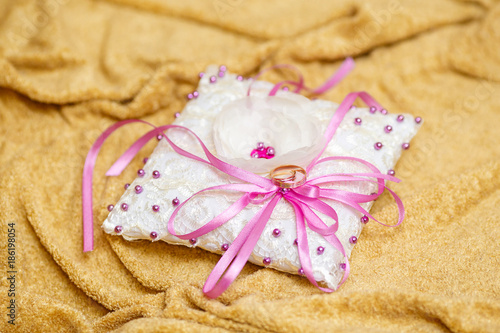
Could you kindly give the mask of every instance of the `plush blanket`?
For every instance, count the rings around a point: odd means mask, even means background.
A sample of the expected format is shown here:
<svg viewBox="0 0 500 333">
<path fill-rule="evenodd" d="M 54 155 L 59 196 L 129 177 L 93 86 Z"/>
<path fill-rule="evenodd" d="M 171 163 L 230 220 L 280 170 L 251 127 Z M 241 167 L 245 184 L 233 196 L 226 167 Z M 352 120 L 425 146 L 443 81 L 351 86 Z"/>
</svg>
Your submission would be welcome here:
<svg viewBox="0 0 500 333">
<path fill-rule="evenodd" d="M 263 332 L 500 332 L 500 3 L 493 0 L 462 1 L 442 0 L 313 1 L 225 0 L 101 0 L 4 0 L 0 2 L 0 200 L 1 332 L 164 332 Z M 352 272 L 347 282 L 335 293 L 321 293 L 304 278 L 249 264 L 222 297 L 210 301 L 200 290 L 220 256 L 202 250 L 147 241 L 130 242 L 104 233 L 100 227 L 107 214 L 106 205 L 116 202 L 156 143 L 149 143 L 120 177 L 104 177 L 105 170 L 136 139 L 148 129 L 135 124 L 114 134 L 104 146 L 96 166 L 94 180 L 95 250 L 82 253 L 81 180 L 85 157 L 92 143 L 106 128 L 120 119 L 141 118 L 158 125 L 171 123 L 186 102 L 186 95 L 195 89 L 199 73 L 209 64 L 226 65 L 229 70 L 248 77 L 273 64 L 293 64 L 302 71 L 309 86 L 317 86 L 335 71 L 346 56 L 354 57 L 357 67 L 341 84 L 321 97 L 338 103 L 351 91 L 366 90 L 391 112 L 420 116 L 426 121 L 396 166 L 396 174 L 403 182 L 390 185 L 403 200 L 407 214 L 402 226 L 388 229 L 371 221 L 365 228 L 351 256 Z M 377 219 L 391 223 L 397 220 L 397 207 L 386 192 L 371 209 Z M 265 79 L 274 82 L 294 78 L 293 73 L 283 70 L 266 74 Z"/>
</svg>

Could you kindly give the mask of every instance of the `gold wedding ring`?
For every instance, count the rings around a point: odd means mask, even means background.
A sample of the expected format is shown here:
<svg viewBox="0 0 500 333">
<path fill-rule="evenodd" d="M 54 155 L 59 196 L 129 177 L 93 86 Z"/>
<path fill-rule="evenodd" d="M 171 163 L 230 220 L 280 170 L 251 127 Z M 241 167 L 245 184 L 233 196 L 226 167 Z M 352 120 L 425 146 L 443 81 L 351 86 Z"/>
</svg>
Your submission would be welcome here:
<svg viewBox="0 0 500 333">
<path fill-rule="evenodd" d="M 273 183 L 274 184 L 282 188 L 294 188 L 298 187 L 302 185 L 306 182 L 306 171 L 301 167 L 294 165 L 286 165 L 284 166 L 280 166 L 274 169 L 270 172 L 270 176 Z"/>
</svg>

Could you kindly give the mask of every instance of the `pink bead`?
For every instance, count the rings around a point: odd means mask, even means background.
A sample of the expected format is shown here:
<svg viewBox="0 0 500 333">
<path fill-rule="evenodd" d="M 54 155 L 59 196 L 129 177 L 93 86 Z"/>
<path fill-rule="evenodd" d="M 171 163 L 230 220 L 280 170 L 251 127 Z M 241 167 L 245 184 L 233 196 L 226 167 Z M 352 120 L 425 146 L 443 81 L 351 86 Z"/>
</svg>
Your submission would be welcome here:
<svg viewBox="0 0 500 333">
<path fill-rule="evenodd" d="M 369 110 L 371 114 L 372 113 L 375 113 L 377 109 L 375 106 L 371 106 Z"/>
<path fill-rule="evenodd" d="M 218 75 L 220 78 L 224 77 L 225 73 L 221 71 L 220 72 L 219 70 Z"/>
<path fill-rule="evenodd" d="M 227 251 L 229 247 L 230 246 L 226 243 L 227 244 L 222 244 L 221 249 L 223 251 Z"/>
<path fill-rule="evenodd" d="M 342 270 L 346 270 L 346 264 L 345 263 L 341 263 L 339 266 L 340 269 Z"/>
<path fill-rule="evenodd" d="M 388 170 L 387 174 L 391 176 L 394 176 L 395 175 L 395 171 L 393 169 L 389 169 L 391 170 Z"/>
<path fill-rule="evenodd" d="M 243 80 L 243 76 L 239 75 L 238 74 L 237 79 L 238 81 L 242 81 Z"/>
<path fill-rule="evenodd" d="M 350 243 L 355 244 L 356 244 L 357 240 L 357 237 L 356 236 L 352 236 L 349 240 Z"/>
<path fill-rule="evenodd" d="M 158 205 L 154 205 L 153 204 L 152 209 L 154 212 L 158 212 L 160 210 L 160 206 Z"/>
<path fill-rule="evenodd" d="M 281 194 L 285 195 L 286 194 L 291 190 L 287 188 L 282 188 L 279 190 Z"/>
<path fill-rule="evenodd" d="M 281 89 L 284 91 L 289 91 L 289 87 L 286 86 Z"/>
<path fill-rule="evenodd" d="M 178 198 L 174 198 L 172 201 L 172 205 L 175 206 L 179 205 L 180 201 Z"/>
<path fill-rule="evenodd" d="M 157 136 L 157 140 L 160 141 L 163 137 L 164 136 L 160 134 L 158 135 Z"/>
<path fill-rule="evenodd" d="M 150 238 L 153 240 L 157 238 L 158 236 L 157 232 L 153 231 L 150 233 Z"/>
<path fill-rule="evenodd" d="M 415 120 L 416 123 L 419 124 L 421 123 L 422 119 L 421 117 L 416 117 Z"/>
<path fill-rule="evenodd" d="M 122 226 L 117 225 L 117 227 L 116 225 L 114 229 L 115 233 L 116 233 L 118 234 L 122 232 L 123 228 L 122 230 Z"/>
<path fill-rule="evenodd" d="M 353 105 L 351 105 L 350 110 L 354 110 L 358 108 L 357 107 Z"/>
<path fill-rule="evenodd" d="M 203 77 L 205 73 L 203 72 L 201 72 L 198 74 L 199 78 L 203 78 Z"/>
<path fill-rule="evenodd" d="M 256 152 L 250 155 L 252 156 L 250 157 L 255 158 L 259 158 L 259 154 L 260 153 Z"/>
<path fill-rule="evenodd" d="M 404 116 L 402 115 L 398 115 L 396 120 L 399 122 L 402 122 L 404 120 Z"/>
<path fill-rule="evenodd" d="M 193 96 L 194 97 L 192 93 L 190 93 L 187 95 L 187 99 L 191 100 L 192 98 L 193 100 Z"/>
<path fill-rule="evenodd" d="M 180 112 L 176 112 L 174 115 L 175 118 L 179 118 L 181 115 L 181 113 Z"/>
<path fill-rule="evenodd" d="M 383 115 L 387 115 L 388 113 L 389 112 L 385 109 L 383 109 L 380 111 Z"/>
<path fill-rule="evenodd" d="M 121 204 L 121 208 L 123 211 L 127 211 L 128 209 L 128 204 L 124 203 Z"/>
<path fill-rule="evenodd" d="M 402 146 L 402 148 L 406 150 L 410 148 L 410 144 L 408 143 L 403 143 Z"/>
<path fill-rule="evenodd" d="M 217 81 L 217 77 L 215 76 L 211 76 L 210 79 L 210 83 L 215 83 Z"/>
<path fill-rule="evenodd" d="M 274 229 L 272 233 L 275 238 L 279 237 L 281 235 L 281 231 L 280 230 L 276 228 L 277 229 Z"/>
<path fill-rule="evenodd" d="M 145 175 L 145 171 L 143 169 L 139 169 L 137 172 L 137 173 L 139 177 L 143 177 Z"/>
<path fill-rule="evenodd" d="M 369 222 L 369 218 L 365 215 L 360 218 L 362 219 L 360 219 L 363 224 L 367 224 Z"/>
<path fill-rule="evenodd" d="M 156 179 L 160 178 L 161 175 L 159 171 L 158 170 L 154 170 L 152 174 L 153 178 Z"/>
<path fill-rule="evenodd" d="M 319 246 L 317 249 L 317 253 L 318 255 L 322 255 L 324 252 L 325 248 L 323 246 Z"/>
<path fill-rule="evenodd" d="M 107 206 L 107 210 L 111 212 L 114 208 L 114 205 L 111 204 Z"/>
<path fill-rule="evenodd" d="M 266 154 L 269 156 L 273 156 L 275 155 L 275 151 L 273 147 L 268 147 L 266 151 Z"/>
<path fill-rule="evenodd" d="M 384 145 L 380 142 L 378 142 L 374 144 L 374 148 L 377 150 L 380 150 L 383 146 Z"/>
<path fill-rule="evenodd" d="M 268 265 L 271 263 L 271 258 L 267 257 L 263 259 L 263 264 L 267 266 Z"/>
<path fill-rule="evenodd" d="M 143 163 L 146 164 L 148 160 L 148 157 L 146 157 L 143 159 Z"/>
<path fill-rule="evenodd" d="M 199 96 L 199 92 L 198 91 L 194 91 L 193 93 L 193 97 L 196 98 Z"/>
<path fill-rule="evenodd" d="M 355 117 L 354 123 L 357 125 L 361 125 L 362 123 L 362 119 L 358 117 L 356 119 Z"/>
<path fill-rule="evenodd" d="M 299 276 L 300 275 L 304 275 L 305 273 L 303 269 L 304 268 L 300 268 L 298 271 Z"/>
<path fill-rule="evenodd" d="M 390 133 L 393 129 L 394 128 L 390 125 L 386 125 L 388 126 L 385 126 L 384 130 L 386 133 Z"/>
<path fill-rule="evenodd" d="M 258 142 L 257 146 L 257 150 L 262 151 L 264 150 L 265 146 L 263 142 Z"/>
<path fill-rule="evenodd" d="M 219 67 L 219 71 L 224 72 L 228 69 L 227 68 L 225 65 L 222 65 Z"/>
<path fill-rule="evenodd" d="M 197 240 L 196 238 L 192 238 L 188 241 L 193 245 L 196 244 Z"/>
<path fill-rule="evenodd" d="M 142 193 L 143 190 L 142 186 L 138 185 L 137 186 L 136 184 L 135 189 L 136 194 L 138 194 Z"/>
<path fill-rule="evenodd" d="M 124 186 L 124 188 L 125 190 L 129 188 L 130 184 L 128 183 L 127 182 Z"/>
</svg>

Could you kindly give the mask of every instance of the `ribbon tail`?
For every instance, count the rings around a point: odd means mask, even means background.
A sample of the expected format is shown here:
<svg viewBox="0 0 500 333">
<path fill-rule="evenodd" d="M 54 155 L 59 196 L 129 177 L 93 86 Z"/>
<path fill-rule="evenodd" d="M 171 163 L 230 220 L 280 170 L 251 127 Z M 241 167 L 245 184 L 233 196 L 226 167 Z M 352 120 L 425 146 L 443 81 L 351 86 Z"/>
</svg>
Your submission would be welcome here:
<svg viewBox="0 0 500 333">
<path fill-rule="evenodd" d="M 398 223 L 395 225 L 386 225 L 376 220 L 377 222 L 385 226 L 394 227 L 399 226 L 403 221 L 405 216 L 405 212 L 404 205 L 402 201 L 398 195 L 393 191 L 390 188 L 386 187 L 386 189 L 390 192 L 394 199 L 398 207 L 398 216 L 399 214 Z"/>
<path fill-rule="evenodd" d="M 354 70 L 354 62 L 352 58 L 348 57 L 341 65 L 337 71 L 328 79 L 327 79 L 325 83 L 319 87 L 314 89 L 309 88 L 304 85 L 304 80 L 302 75 L 299 75 L 299 82 L 291 81 L 286 81 L 278 82 L 272 89 L 269 93 L 269 96 L 275 96 L 278 91 L 284 84 L 288 84 L 292 85 L 296 87 L 294 91 L 296 93 L 300 93 L 300 91 L 304 89 L 312 93 L 317 94 L 321 94 L 329 90 L 339 83 L 344 77 L 348 75 L 350 71 Z"/>
<path fill-rule="evenodd" d="M 239 274 L 248 260 L 268 221 L 275 207 L 281 198 L 281 195 L 275 195 L 246 225 L 233 242 L 229 248 L 216 265 L 207 279 L 202 291 L 210 298 L 216 298 L 224 292 L 236 278 Z"/>
<path fill-rule="evenodd" d="M 83 252 L 92 251 L 94 243 L 93 230 L 93 210 L 92 187 L 92 182 L 93 172 L 100 149 L 108 137 L 115 131 L 121 127 L 131 123 L 136 123 L 138 122 L 153 126 L 148 122 L 141 120 L 123 120 L 112 125 L 101 134 L 92 146 L 87 155 L 83 169 L 82 186 L 82 205 L 83 227 Z"/>
<path fill-rule="evenodd" d="M 291 65 L 283 64 L 278 64 L 265 69 L 261 71 L 253 77 L 251 82 L 247 90 L 247 96 L 250 96 L 251 87 L 258 77 L 271 70 L 279 68 L 288 68 L 293 70 L 298 73 L 299 78 L 298 82 L 294 81 L 283 81 L 276 84 L 270 92 L 268 96 L 274 96 L 282 85 L 287 83 L 296 86 L 296 93 L 303 89 L 304 85 L 304 80 L 303 76 L 299 70 L 295 67 Z"/>
<path fill-rule="evenodd" d="M 321 86 L 317 88 L 309 91 L 315 94 L 321 94 L 327 91 L 332 88 L 336 85 L 346 76 L 354 69 L 355 65 L 354 61 L 351 57 L 347 57 L 336 72 Z"/>
<path fill-rule="evenodd" d="M 308 280 L 320 289 L 326 292 L 332 292 L 332 289 L 319 287 L 313 276 L 306 231 L 305 218 L 303 211 L 307 206 L 299 202 L 291 202 L 295 209 L 297 224 L 297 234 L 299 254 L 299 258 L 304 270 L 305 275 L 307 276 Z M 342 244 L 335 234 L 330 234 L 326 235 L 322 235 L 324 239 L 340 252 L 344 257 L 346 265 L 343 278 L 339 284 L 337 289 L 347 280 L 350 270 L 349 260 L 348 259 L 344 248 Z M 324 228 L 328 227 L 320 220 L 319 219 Z"/>
<path fill-rule="evenodd" d="M 325 292 L 332 292 L 335 290 L 328 288 L 320 287 L 314 277 L 312 265 L 310 255 L 307 236 L 306 229 L 305 217 L 300 204 L 293 201 L 289 201 L 292 205 L 294 209 L 296 217 L 297 243 L 299 258 L 302 267 L 301 267 L 305 275 L 310 282 L 311 283 L 321 290 Z"/>
</svg>

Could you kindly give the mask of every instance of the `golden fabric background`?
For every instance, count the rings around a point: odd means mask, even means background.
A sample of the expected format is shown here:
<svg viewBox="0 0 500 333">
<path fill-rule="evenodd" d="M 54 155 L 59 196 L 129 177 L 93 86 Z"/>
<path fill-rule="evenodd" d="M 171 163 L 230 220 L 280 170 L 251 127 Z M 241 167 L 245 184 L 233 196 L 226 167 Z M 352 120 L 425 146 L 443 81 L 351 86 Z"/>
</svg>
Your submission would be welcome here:
<svg viewBox="0 0 500 333">
<path fill-rule="evenodd" d="M 375 1 L 165 0 L 1 0 L 0 9 L 0 267 L 7 272 L 7 224 L 15 222 L 18 270 L 16 284 L 17 318 L 15 328 L 7 324 L 7 279 L 1 274 L 1 332 L 166 332 L 262 332 L 500 332 L 500 2 L 492 0 L 379 0 Z M 424 117 L 425 123 L 395 168 L 403 183 L 392 186 L 404 201 L 407 214 L 402 227 L 386 228 L 372 222 L 367 225 L 351 257 L 352 272 L 346 284 L 334 294 L 323 294 L 303 278 L 248 264 L 234 283 L 218 300 L 207 300 L 200 289 L 219 256 L 195 249 L 145 241 L 129 242 L 104 234 L 100 228 L 108 204 L 116 202 L 155 143 L 148 145 L 120 177 L 105 179 L 105 169 L 146 129 L 139 124 L 119 131 L 103 147 L 94 176 L 95 251 L 82 254 L 81 177 L 85 157 L 92 143 L 105 128 L 120 119 L 141 118 L 156 124 L 168 124 L 186 102 L 185 95 L 197 85 L 197 73 L 210 64 L 225 64 L 233 72 L 249 76 L 272 64 L 287 63 L 300 67 L 311 87 L 324 81 L 348 55 L 355 57 L 357 68 L 338 86 L 320 98 L 340 102 L 349 91 L 367 90 L 392 113 L 407 112 Z M 386 194 L 372 208 L 378 219 L 393 222 L 397 216 L 395 205 Z M 264 77 L 275 82 L 291 77 L 292 73 L 276 71 Z"/>
</svg>

